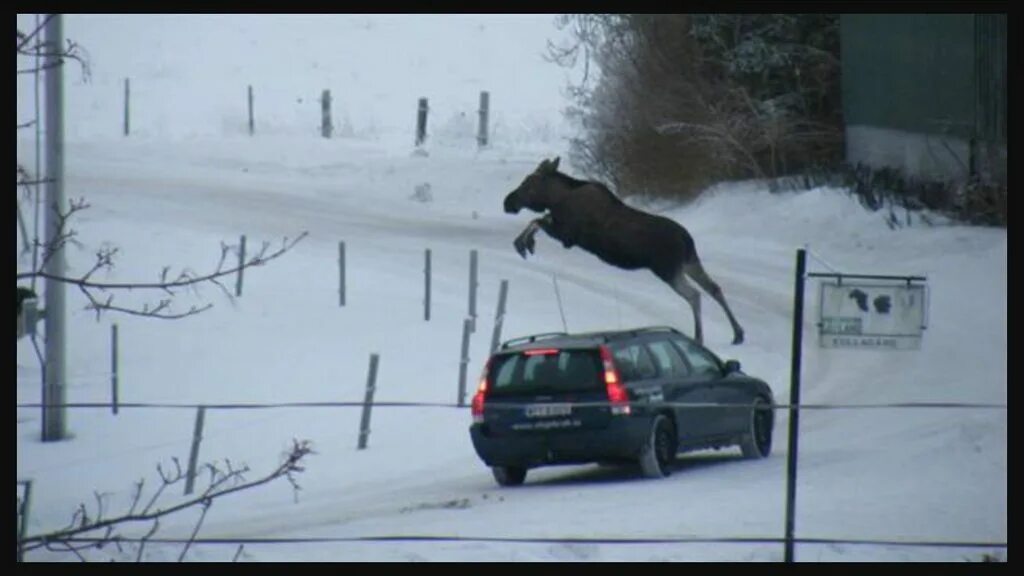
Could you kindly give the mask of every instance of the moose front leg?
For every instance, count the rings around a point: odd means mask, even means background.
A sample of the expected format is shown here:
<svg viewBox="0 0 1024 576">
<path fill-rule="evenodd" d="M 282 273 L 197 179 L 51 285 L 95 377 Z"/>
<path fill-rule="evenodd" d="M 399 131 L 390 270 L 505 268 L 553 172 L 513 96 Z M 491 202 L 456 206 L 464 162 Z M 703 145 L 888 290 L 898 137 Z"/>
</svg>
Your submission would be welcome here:
<svg viewBox="0 0 1024 576">
<path fill-rule="evenodd" d="M 518 235 L 514 241 L 514 246 L 517 252 L 525 259 L 527 251 L 534 254 L 535 246 L 535 237 L 538 231 L 543 227 L 547 229 L 552 225 L 553 221 L 549 213 L 543 217 L 535 219 Z"/>
<path fill-rule="evenodd" d="M 535 246 L 535 236 L 540 227 L 535 219 L 518 235 L 514 241 L 514 247 L 521 257 L 526 258 L 526 252 L 528 251 L 533 254 Z"/>
</svg>

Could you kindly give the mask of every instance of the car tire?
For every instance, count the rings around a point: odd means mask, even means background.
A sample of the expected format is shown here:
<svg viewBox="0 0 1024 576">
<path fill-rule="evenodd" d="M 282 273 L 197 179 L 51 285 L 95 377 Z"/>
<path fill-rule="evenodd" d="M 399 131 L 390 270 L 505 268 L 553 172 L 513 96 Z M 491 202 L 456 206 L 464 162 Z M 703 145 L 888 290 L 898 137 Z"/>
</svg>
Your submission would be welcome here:
<svg viewBox="0 0 1024 576">
<path fill-rule="evenodd" d="M 648 478 L 661 478 L 666 477 L 671 473 L 670 466 L 675 459 L 677 447 L 675 427 L 666 415 L 658 414 L 653 421 L 649 436 L 639 459 L 639 463 L 644 476 Z"/>
<path fill-rule="evenodd" d="M 524 483 L 527 469 L 523 467 L 511 466 L 493 466 L 492 473 L 497 483 L 502 486 L 518 486 Z"/>
<path fill-rule="evenodd" d="M 749 459 L 758 459 L 768 457 L 771 452 L 772 437 L 774 413 L 768 401 L 759 396 L 754 399 L 748 422 L 748 430 L 741 439 L 740 446 L 743 456 Z"/>
</svg>

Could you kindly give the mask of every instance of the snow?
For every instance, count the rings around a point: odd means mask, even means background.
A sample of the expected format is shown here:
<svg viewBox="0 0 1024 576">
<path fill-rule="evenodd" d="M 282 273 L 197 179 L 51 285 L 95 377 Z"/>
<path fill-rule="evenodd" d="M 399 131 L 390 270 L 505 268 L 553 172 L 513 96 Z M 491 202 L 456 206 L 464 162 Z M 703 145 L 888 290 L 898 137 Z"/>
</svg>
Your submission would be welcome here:
<svg viewBox="0 0 1024 576">
<path fill-rule="evenodd" d="M 77 403 L 110 401 L 110 324 L 120 326 L 120 402 L 186 404 L 363 401 L 370 353 L 381 355 L 375 400 L 454 404 L 458 399 L 459 346 L 467 306 L 469 250 L 480 254 L 477 330 L 471 340 L 467 401 L 488 353 L 500 281 L 510 283 L 503 337 L 563 329 L 553 278 L 571 331 L 668 324 L 692 332 L 687 305 L 650 273 L 621 271 L 539 235 L 536 254 L 523 261 L 510 245 L 529 217 L 504 215 L 500 201 L 542 158 L 560 155 L 569 174 L 562 110 L 565 72 L 539 59 L 546 40 L 560 35 L 549 16 L 73 16 L 65 19 L 65 35 L 87 47 L 93 60 L 92 83 L 79 82 L 74 67 L 67 72 L 67 196 L 86 198 L 92 207 L 75 217 L 81 245 L 67 252 L 72 272 L 87 271 L 96 248 L 107 242 L 120 248 L 116 266 L 103 281 L 155 280 L 163 267 L 212 270 L 221 248 L 247 234 L 248 250 L 308 231 L 309 236 L 281 259 L 245 272 L 243 296 L 231 301 L 215 286 L 177 296 L 175 310 L 212 302 L 211 311 L 174 322 L 89 312 L 77 291 L 68 291 L 67 401 Z M 498 538 L 772 538 L 784 535 L 787 416 L 779 412 L 772 457 L 743 462 L 736 449 L 683 456 L 669 479 L 641 480 L 635 470 L 581 466 L 532 469 L 523 488 L 500 489 L 474 453 L 468 434 L 468 407 L 374 407 L 368 450 L 356 450 L 360 412 L 358 407 L 207 409 L 200 460 L 249 464 L 252 479 L 273 469 L 294 438 L 313 443 L 298 497 L 284 480 L 215 501 L 203 523 L 202 538 L 355 538 L 398 535 Z M 1007 404 L 1007 231 L 948 224 L 889 229 L 881 213 L 866 212 L 840 189 L 771 193 L 757 182 L 723 184 L 689 206 L 646 205 L 683 223 L 694 235 L 702 259 L 746 330 L 747 342 L 733 347 L 727 318 L 709 297 L 703 300 L 706 344 L 771 384 L 779 403 L 789 398 L 793 274 L 796 248 L 810 248 L 810 270 L 927 275 L 930 293 L 929 323 L 919 351 L 890 352 L 817 348 L 815 326 L 817 283 L 809 282 L 805 315 L 802 401 L 811 404 L 946 402 Z M 808 539 L 1007 541 L 1007 415 L 1005 409 L 887 409 L 805 410 L 801 423 L 796 534 Z M 156 465 L 189 459 L 195 408 L 68 409 L 69 441 L 41 443 L 39 408 L 17 408 L 17 477 L 34 480 L 29 535 L 64 527 L 77 505 L 104 493 L 109 513 L 127 508 L 134 481 L 157 482 Z M 778 561 L 782 545 L 754 543 L 640 544 L 357 541 L 246 545 L 241 559 L 252 561 Z M 796 547 L 801 561 L 957 561 L 1004 549 L 807 544 Z M 40 367 L 28 337 L 17 342 L 17 402 L 40 402 Z M 492 147 L 478 152 L 474 142 L 477 93 L 489 89 L 496 127 Z M 328 141 L 318 137 L 319 91 L 334 89 L 336 123 L 350 122 L 352 130 Z M 432 113 L 426 157 L 412 153 L 415 98 L 430 96 Z M 187 537 L 199 516 L 195 509 L 162 520 L 159 537 Z M 120 81 L 132 77 L 133 137 L 120 138 Z M 423 321 L 423 250 L 432 249 L 432 320 Z M 230 561 L 234 545 L 202 545 L 189 550 L 189 560 Z M 257 136 L 244 132 L 245 84 L 257 87 Z M 346 306 L 338 306 L 338 242 L 346 243 Z M 31 114 L 31 84 L 19 75 L 19 123 Z M 182 545 L 149 545 L 146 560 L 175 560 Z M 155 301 L 159 297 L 137 291 L 116 296 L 120 305 Z M 19 137 L 18 161 L 31 165 L 33 141 Z M 33 551 L 28 560 L 67 560 L 67 555 Z M 429 183 L 431 200 L 413 197 Z"/>
</svg>

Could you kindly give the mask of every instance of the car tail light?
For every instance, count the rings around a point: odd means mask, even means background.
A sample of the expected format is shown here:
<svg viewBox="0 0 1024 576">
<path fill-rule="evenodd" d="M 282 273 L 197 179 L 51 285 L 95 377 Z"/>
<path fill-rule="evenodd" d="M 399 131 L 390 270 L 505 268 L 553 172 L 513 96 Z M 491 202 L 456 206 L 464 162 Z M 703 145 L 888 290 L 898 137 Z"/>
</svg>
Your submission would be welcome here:
<svg viewBox="0 0 1024 576">
<path fill-rule="evenodd" d="M 549 348 L 545 349 L 538 349 L 526 350 L 523 354 L 527 356 L 542 355 L 555 355 L 561 352 L 557 349 L 553 348 Z"/>
<path fill-rule="evenodd" d="M 607 346 L 601 345 L 600 350 L 604 373 L 604 380 L 611 409 L 612 414 L 630 414 L 631 410 L 629 403 L 627 389 L 622 385 L 620 374 L 614 363 L 612 355 Z"/>
<path fill-rule="evenodd" d="M 478 387 L 471 403 L 471 412 L 474 423 L 482 423 L 484 420 L 484 405 L 488 388 L 488 377 L 491 360 L 489 359 L 484 368 L 480 378 Z"/>
</svg>

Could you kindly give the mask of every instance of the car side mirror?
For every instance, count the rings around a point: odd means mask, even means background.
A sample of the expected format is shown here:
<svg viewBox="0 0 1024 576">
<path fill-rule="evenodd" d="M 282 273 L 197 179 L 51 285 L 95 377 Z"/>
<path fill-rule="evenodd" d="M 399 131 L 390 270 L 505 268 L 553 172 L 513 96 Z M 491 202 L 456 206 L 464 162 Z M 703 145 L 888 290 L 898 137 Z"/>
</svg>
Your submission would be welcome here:
<svg viewBox="0 0 1024 576">
<path fill-rule="evenodd" d="M 739 361 L 735 360 L 726 360 L 724 367 L 724 372 L 726 376 L 733 373 L 737 373 L 741 371 L 741 365 Z"/>
</svg>

